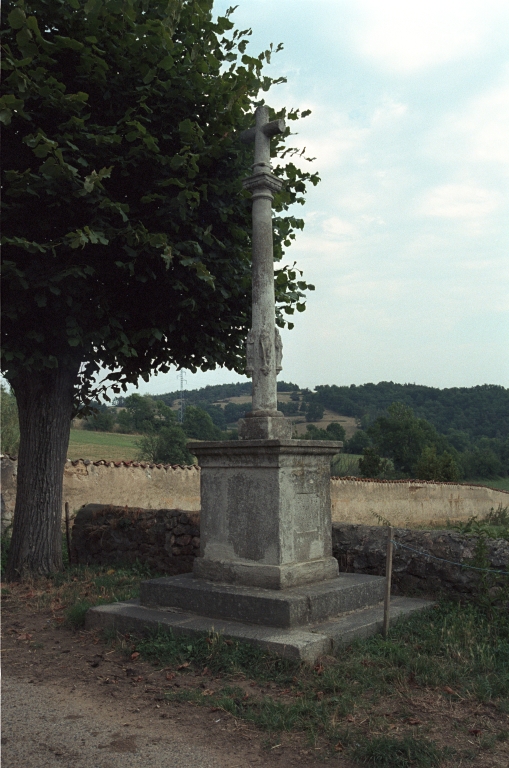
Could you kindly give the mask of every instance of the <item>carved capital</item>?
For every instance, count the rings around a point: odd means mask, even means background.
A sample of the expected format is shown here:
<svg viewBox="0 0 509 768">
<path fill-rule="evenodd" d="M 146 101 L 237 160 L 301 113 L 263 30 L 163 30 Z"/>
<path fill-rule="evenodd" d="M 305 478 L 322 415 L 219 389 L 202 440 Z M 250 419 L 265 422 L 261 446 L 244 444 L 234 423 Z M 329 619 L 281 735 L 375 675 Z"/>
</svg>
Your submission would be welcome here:
<svg viewBox="0 0 509 768">
<path fill-rule="evenodd" d="M 254 194 L 253 195 L 261 193 L 268 193 L 271 195 L 281 190 L 283 186 L 283 182 L 277 177 L 270 173 L 264 171 L 264 172 L 257 173 L 243 180 L 243 187 Z"/>
</svg>

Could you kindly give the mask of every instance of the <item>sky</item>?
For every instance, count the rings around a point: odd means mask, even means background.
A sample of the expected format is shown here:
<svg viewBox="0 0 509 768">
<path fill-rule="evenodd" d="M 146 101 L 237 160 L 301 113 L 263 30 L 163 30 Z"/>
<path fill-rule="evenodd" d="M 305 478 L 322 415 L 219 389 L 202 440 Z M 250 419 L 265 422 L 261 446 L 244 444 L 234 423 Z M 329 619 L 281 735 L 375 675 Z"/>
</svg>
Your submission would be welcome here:
<svg viewBox="0 0 509 768">
<path fill-rule="evenodd" d="M 296 123 L 294 144 L 316 159 L 309 168 L 318 171 L 322 183 L 308 191 L 306 206 L 297 211 L 307 222 L 286 254 L 286 262 L 295 262 L 317 291 L 308 295 L 306 312 L 296 315 L 295 329 L 283 332 L 283 379 L 312 389 L 319 384 L 358 384 L 382 381 L 422 384 L 441 388 L 509 383 L 509 3 L 505 0 L 278 0 L 240 0 L 232 18 L 239 28 L 253 28 L 249 53 L 257 54 L 271 43 L 283 42 L 284 50 L 274 56 L 266 74 L 287 77 L 287 84 L 273 88 L 265 98 L 270 106 L 312 109 L 312 115 Z M 246 379 L 225 369 L 186 375 L 187 389 Z M 178 389 L 178 373 L 173 371 L 142 384 L 140 392 L 155 394 Z M 233 3 L 220 0 L 213 6 L 220 15 Z"/>
</svg>

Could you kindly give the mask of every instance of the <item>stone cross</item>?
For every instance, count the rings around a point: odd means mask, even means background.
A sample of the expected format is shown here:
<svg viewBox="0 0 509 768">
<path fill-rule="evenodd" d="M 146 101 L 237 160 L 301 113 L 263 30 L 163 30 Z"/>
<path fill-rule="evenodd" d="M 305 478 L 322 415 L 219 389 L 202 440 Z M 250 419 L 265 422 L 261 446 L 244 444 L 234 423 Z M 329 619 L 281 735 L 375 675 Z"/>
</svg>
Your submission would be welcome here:
<svg viewBox="0 0 509 768">
<path fill-rule="evenodd" d="M 239 135 L 244 143 L 255 142 L 253 175 L 244 180 L 243 187 L 252 192 L 252 327 L 247 336 L 247 358 L 246 373 L 253 379 L 252 400 L 252 411 L 241 425 L 239 435 L 243 439 L 291 438 L 291 425 L 277 409 L 277 374 L 281 371 L 282 345 L 280 336 L 275 324 L 275 306 L 272 213 L 273 194 L 282 188 L 282 181 L 271 173 L 270 158 L 270 138 L 285 130 L 285 120 L 268 121 L 268 107 L 262 105 L 256 109 L 256 125 Z"/>
</svg>

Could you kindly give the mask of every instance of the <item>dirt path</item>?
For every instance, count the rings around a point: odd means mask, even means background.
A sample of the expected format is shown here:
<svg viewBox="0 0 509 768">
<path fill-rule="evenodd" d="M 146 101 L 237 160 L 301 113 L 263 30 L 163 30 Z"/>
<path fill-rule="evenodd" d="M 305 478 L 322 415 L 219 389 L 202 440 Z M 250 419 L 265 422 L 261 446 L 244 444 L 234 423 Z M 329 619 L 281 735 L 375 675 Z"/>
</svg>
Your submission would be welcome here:
<svg viewBox="0 0 509 768">
<path fill-rule="evenodd" d="M 242 768 L 251 766 L 316 768 L 323 765 L 325 750 L 316 750 L 294 734 L 284 737 L 279 745 L 269 742 L 266 735 L 216 708 L 166 701 L 164 694 L 171 688 L 215 685 L 213 678 L 198 681 L 185 669 L 168 683 L 165 670 L 137 660 L 131 661 L 117 651 L 111 651 L 95 634 L 73 631 L 58 625 L 52 611 L 8 610 L 3 611 L 3 710 L 2 759 L 4 768 L 142 768 Z M 339 755 L 331 760 L 337 768 L 351 768 L 351 763 Z"/>
</svg>

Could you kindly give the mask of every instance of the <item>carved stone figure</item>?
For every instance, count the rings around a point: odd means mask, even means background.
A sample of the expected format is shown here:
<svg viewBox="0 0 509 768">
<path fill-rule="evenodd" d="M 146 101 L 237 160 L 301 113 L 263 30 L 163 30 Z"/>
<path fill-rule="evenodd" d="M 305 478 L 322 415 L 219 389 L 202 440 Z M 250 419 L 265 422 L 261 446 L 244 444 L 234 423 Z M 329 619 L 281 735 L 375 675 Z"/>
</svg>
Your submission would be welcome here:
<svg viewBox="0 0 509 768">
<path fill-rule="evenodd" d="M 282 349 L 283 349 L 281 337 L 278 329 L 276 326 L 275 331 L 275 347 L 276 369 L 276 373 L 281 372 L 282 368 Z"/>
</svg>

